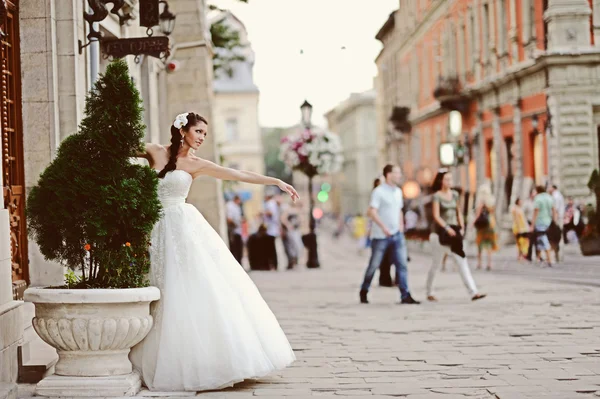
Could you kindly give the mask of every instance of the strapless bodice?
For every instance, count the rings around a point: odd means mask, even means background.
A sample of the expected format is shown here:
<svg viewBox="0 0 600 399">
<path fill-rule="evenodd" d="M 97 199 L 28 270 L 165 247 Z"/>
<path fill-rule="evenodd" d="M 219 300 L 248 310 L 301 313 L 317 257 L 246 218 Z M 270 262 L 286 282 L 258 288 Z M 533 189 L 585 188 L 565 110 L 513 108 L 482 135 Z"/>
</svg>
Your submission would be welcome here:
<svg viewBox="0 0 600 399">
<path fill-rule="evenodd" d="M 164 178 L 159 179 L 158 194 L 159 199 L 164 208 L 184 203 L 188 195 L 193 179 L 189 173 L 185 171 L 176 169 L 167 173 Z"/>
</svg>

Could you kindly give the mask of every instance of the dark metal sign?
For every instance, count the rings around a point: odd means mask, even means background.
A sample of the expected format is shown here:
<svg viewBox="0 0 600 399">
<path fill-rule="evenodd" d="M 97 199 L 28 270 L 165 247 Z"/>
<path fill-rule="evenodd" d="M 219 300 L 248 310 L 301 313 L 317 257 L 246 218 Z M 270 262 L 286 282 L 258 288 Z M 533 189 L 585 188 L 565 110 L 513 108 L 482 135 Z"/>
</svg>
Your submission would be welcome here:
<svg viewBox="0 0 600 399">
<path fill-rule="evenodd" d="M 139 4 L 140 22 L 140 26 L 151 28 L 159 24 L 159 0 L 140 0 Z"/>
<path fill-rule="evenodd" d="M 131 38 L 110 40 L 105 40 L 101 41 L 104 54 L 109 57 L 121 58 L 127 55 L 147 55 L 159 58 L 167 57 L 169 54 L 169 41 L 168 37 L 161 36 L 159 37 Z"/>
</svg>

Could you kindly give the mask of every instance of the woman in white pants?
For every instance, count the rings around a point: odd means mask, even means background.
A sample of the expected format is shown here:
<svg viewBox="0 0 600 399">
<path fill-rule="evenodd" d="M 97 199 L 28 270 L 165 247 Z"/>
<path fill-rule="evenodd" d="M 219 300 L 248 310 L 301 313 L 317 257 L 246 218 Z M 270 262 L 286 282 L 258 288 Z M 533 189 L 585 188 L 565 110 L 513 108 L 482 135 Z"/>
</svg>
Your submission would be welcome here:
<svg viewBox="0 0 600 399">
<path fill-rule="evenodd" d="M 454 260 L 458 266 L 461 277 L 473 301 L 484 298 L 485 294 L 479 294 L 470 270 L 463 247 L 464 222 L 460 210 L 459 194 L 451 189 L 452 183 L 452 174 L 445 169 L 441 169 L 437 174 L 433 186 L 433 210 L 434 228 L 429 240 L 432 244 L 432 265 L 427 276 L 427 295 L 429 301 L 438 301 L 432 292 L 434 275 L 440 267 L 445 255 Z"/>
</svg>

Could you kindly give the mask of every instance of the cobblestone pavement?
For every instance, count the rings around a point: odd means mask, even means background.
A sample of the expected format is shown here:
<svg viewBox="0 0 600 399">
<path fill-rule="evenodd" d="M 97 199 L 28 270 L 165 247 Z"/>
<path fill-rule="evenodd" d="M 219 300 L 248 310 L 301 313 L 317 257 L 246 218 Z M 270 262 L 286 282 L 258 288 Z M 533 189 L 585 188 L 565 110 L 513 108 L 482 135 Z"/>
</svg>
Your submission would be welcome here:
<svg viewBox="0 0 600 399">
<path fill-rule="evenodd" d="M 412 399 L 441 398 L 553 398 L 562 399 L 600 397 L 600 289 L 592 286 L 565 284 L 494 272 L 475 272 L 474 276 L 481 291 L 490 296 L 475 303 L 470 301 L 457 273 L 450 271 L 436 275 L 436 286 L 439 302 L 419 305 L 398 305 L 398 291 L 393 288 L 374 287 L 370 293 L 371 305 L 358 304 L 358 289 L 368 254 L 359 254 L 349 239 L 334 241 L 322 234 L 320 240 L 321 269 L 250 273 L 278 318 L 299 358 L 292 367 L 254 381 L 247 381 L 227 390 L 198 394 L 204 398 L 239 398 L 262 397 L 276 398 L 321 396 L 359 398 L 383 398 L 406 397 Z M 409 268 L 411 290 L 416 299 L 424 299 L 425 276 L 429 266 L 429 258 L 414 252 Z"/>
</svg>

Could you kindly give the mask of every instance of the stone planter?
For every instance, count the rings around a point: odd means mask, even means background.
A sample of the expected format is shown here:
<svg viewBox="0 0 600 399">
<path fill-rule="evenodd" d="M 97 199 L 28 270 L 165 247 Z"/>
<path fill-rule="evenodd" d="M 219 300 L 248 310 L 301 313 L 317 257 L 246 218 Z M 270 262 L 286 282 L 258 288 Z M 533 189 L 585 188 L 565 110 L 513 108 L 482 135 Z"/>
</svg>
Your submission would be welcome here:
<svg viewBox="0 0 600 399">
<path fill-rule="evenodd" d="M 96 289 L 82 290 L 35 288 L 26 289 L 24 300 L 35 303 L 35 316 L 32 323 L 35 330 L 42 339 L 57 350 L 59 359 L 55 367 L 55 375 L 43 379 L 37 386 L 36 395 L 56 397 L 74 396 L 134 396 L 141 387 L 140 377 L 132 369 L 128 356 L 131 348 L 145 338 L 152 326 L 153 322 L 149 306 L 151 302 L 160 299 L 160 291 L 154 287 L 129 289 Z"/>
<path fill-rule="evenodd" d="M 600 237 L 598 238 L 584 239 L 580 241 L 580 245 L 581 251 L 584 256 L 589 256 L 600 255 Z"/>
</svg>

